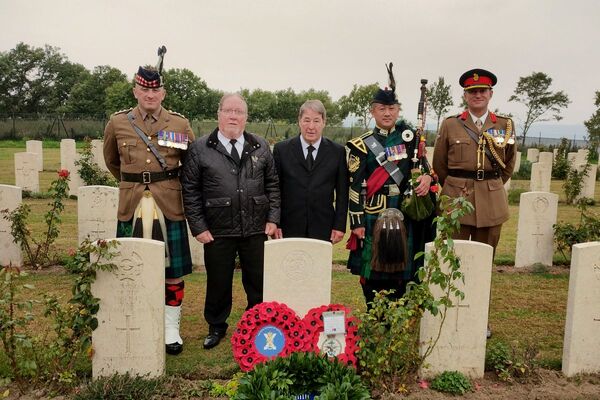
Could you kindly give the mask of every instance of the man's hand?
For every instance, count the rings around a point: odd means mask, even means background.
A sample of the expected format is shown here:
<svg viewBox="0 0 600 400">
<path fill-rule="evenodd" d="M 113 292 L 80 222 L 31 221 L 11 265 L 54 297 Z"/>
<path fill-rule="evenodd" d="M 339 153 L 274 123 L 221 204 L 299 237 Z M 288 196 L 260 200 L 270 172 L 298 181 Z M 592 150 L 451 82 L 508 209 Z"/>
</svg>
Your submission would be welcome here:
<svg viewBox="0 0 600 400">
<path fill-rule="evenodd" d="M 341 241 L 344 235 L 344 232 L 339 231 L 334 229 L 334 230 L 331 231 L 330 242 L 331 240 L 332 244 L 335 244 Z"/>
<path fill-rule="evenodd" d="M 356 235 L 359 238 L 357 239 L 361 239 L 361 240 L 365 238 L 365 227 L 360 227 L 352 230 L 352 233 Z"/>
<path fill-rule="evenodd" d="M 283 236 L 282 229 L 278 228 L 275 233 L 274 239 L 283 239 Z"/>
<path fill-rule="evenodd" d="M 270 237 L 274 237 L 274 236 L 276 233 L 277 229 L 277 225 L 273 223 L 267 221 L 265 229 L 265 234 L 269 236 Z"/>
<path fill-rule="evenodd" d="M 429 175 L 422 175 L 417 178 L 417 182 L 419 182 L 419 185 L 414 189 L 416 194 L 419 196 L 424 196 L 428 194 L 429 193 L 432 180 L 432 177 Z"/>
<path fill-rule="evenodd" d="M 211 242 L 215 240 L 210 232 L 210 231 L 207 230 L 199 234 L 195 237 L 197 241 L 198 241 L 203 244 L 206 244 Z"/>
</svg>

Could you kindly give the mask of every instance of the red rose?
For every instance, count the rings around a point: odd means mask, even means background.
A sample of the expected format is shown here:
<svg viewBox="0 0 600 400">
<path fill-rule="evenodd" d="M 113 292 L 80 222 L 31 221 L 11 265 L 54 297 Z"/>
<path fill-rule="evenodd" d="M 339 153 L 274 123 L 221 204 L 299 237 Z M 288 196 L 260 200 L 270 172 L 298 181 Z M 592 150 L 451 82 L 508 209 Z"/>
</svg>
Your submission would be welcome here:
<svg viewBox="0 0 600 400">
<path fill-rule="evenodd" d="M 439 187 L 436 183 L 436 185 L 432 185 L 430 188 L 430 191 L 434 193 L 437 193 L 439 189 Z"/>
<path fill-rule="evenodd" d="M 61 178 L 68 178 L 70 173 L 69 172 L 67 169 L 62 169 L 58 171 L 58 176 Z"/>
</svg>

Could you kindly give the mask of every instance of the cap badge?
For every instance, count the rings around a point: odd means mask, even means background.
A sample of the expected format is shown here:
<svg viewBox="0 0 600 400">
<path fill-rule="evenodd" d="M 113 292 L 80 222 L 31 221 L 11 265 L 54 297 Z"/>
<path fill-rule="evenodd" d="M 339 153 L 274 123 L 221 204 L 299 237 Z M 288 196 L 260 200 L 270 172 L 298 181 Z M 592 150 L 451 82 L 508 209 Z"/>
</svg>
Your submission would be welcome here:
<svg viewBox="0 0 600 400">
<path fill-rule="evenodd" d="M 478 81 L 479 79 L 479 75 L 476 73 L 474 73 L 473 78 L 474 81 Z"/>
</svg>

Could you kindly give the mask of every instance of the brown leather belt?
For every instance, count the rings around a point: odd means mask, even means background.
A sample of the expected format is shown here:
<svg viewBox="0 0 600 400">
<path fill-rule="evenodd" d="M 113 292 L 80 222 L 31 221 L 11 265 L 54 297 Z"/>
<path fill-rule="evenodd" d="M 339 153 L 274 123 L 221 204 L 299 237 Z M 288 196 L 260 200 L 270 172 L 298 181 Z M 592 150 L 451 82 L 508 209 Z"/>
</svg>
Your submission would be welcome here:
<svg viewBox="0 0 600 400">
<path fill-rule="evenodd" d="M 500 172 L 495 170 L 490 171 L 482 170 L 472 171 L 453 169 L 448 170 L 448 175 L 450 176 L 469 179 L 479 180 L 479 181 L 483 180 L 496 179 L 501 177 Z"/>
<path fill-rule="evenodd" d="M 121 172 L 121 181 L 126 182 L 132 182 L 137 183 L 148 184 L 165 180 L 173 179 L 179 176 L 179 168 L 158 172 L 145 171 L 141 173 L 129 173 Z"/>
</svg>

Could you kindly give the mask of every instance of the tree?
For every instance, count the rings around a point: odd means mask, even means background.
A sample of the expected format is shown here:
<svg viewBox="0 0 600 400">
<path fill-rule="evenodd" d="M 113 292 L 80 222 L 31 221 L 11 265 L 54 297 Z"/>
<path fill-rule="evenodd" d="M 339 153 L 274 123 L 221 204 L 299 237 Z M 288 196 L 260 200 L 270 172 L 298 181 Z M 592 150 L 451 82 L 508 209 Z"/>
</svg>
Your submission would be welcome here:
<svg viewBox="0 0 600 400">
<path fill-rule="evenodd" d="M 338 102 L 340 109 L 340 115 L 341 119 L 344 119 L 350 115 L 355 115 L 365 130 L 369 127 L 372 117 L 370 113 L 371 103 L 373 96 L 379 88 L 377 82 L 369 85 L 354 85 L 352 90 L 349 95 L 341 97 Z"/>
<path fill-rule="evenodd" d="M 595 96 L 596 94 L 595 104 L 598 108 L 590 118 L 590 119 L 584 122 L 588 132 L 588 137 L 587 139 L 589 143 L 590 153 L 590 158 L 597 158 L 600 146 L 600 91 L 596 91 Z"/>
<path fill-rule="evenodd" d="M 163 71 L 165 88 L 167 93 L 163 104 L 166 108 L 171 109 L 191 119 L 196 118 L 204 118 L 210 114 L 203 101 L 204 98 L 208 96 L 210 90 L 205 81 L 196 75 L 191 70 L 185 69 L 171 69 Z M 213 119 L 215 114 L 212 114 Z"/>
<path fill-rule="evenodd" d="M 89 115 L 103 116 L 107 114 L 107 107 L 106 100 L 108 88 L 115 84 L 115 82 L 127 82 L 126 75 L 116 68 L 107 65 L 103 66 L 96 66 L 91 74 L 90 74 L 73 86 L 68 100 L 64 108 L 64 112 Z"/>
<path fill-rule="evenodd" d="M 247 89 L 243 89 L 241 92 L 242 96 L 246 99 L 248 106 L 248 120 L 254 122 L 265 122 L 272 118 L 275 119 L 274 112 L 276 105 L 277 99 L 274 93 L 266 90 L 258 89 L 251 91 Z"/>
<path fill-rule="evenodd" d="M 66 102 L 72 87 L 87 71 L 82 65 L 70 63 L 58 48 L 46 45 L 43 49 L 30 46 L 21 42 L 9 51 L 0 53 L 0 109 L 15 113 L 41 113 L 54 112 Z"/>
<path fill-rule="evenodd" d="M 273 111 L 273 119 L 278 120 L 285 121 L 289 123 L 297 122 L 298 112 L 302 102 L 299 96 L 290 87 L 284 90 L 280 90 L 275 92 L 276 101 L 274 110 Z"/>
<path fill-rule="evenodd" d="M 427 89 L 427 102 L 430 104 L 433 111 L 437 118 L 436 133 L 439 130 L 440 120 L 448 110 L 450 106 L 454 104 L 450 93 L 451 85 L 445 85 L 444 77 L 440 76 L 437 82 L 431 85 L 431 87 Z"/>
<path fill-rule="evenodd" d="M 106 115 L 125 109 L 132 107 L 137 103 L 132 90 L 133 86 L 131 82 L 125 81 L 116 81 L 106 89 L 105 108 Z"/>
<path fill-rule="evenodd" d="M 509 99 L 509 101 L 515 101 L 525 105 L 527 110 L 524 124 L 522 129 L 523 145 L 525 144 L 526 135 L 529 129 L 534 122 L 538 122 L 547 121 L 553 119 L 557 121 L 561 120 L 560 112 L 562 108 L 566 108 L 570 102 L 568 96 L 562 91 L 553 92 L 549 89 L 552 82 L 552 78 L 542 72 L 534 72 L 530 75 L 525 77 L 520 77 L 514 93 Z M 552 118 L 544 116 L 548 112 L 553 112 Z"/>
<path fill-rule="evenodd" d="M 316 90 L 311 88 L 307 91 L 303 91 L 298 95 L 300 100 L 300 105 L 309 100 L 320 100 L 323 104 L 326 110 L 327 114 L 327 123 L 329 126 L 336 125 L 340 124 L 341 120 L 339 114 L 339 110 L 338 106 L 331 98 L 327 90 Z M 297 115 L 299 110 L 298 109 L 296 113 Z"/>
</svg>

